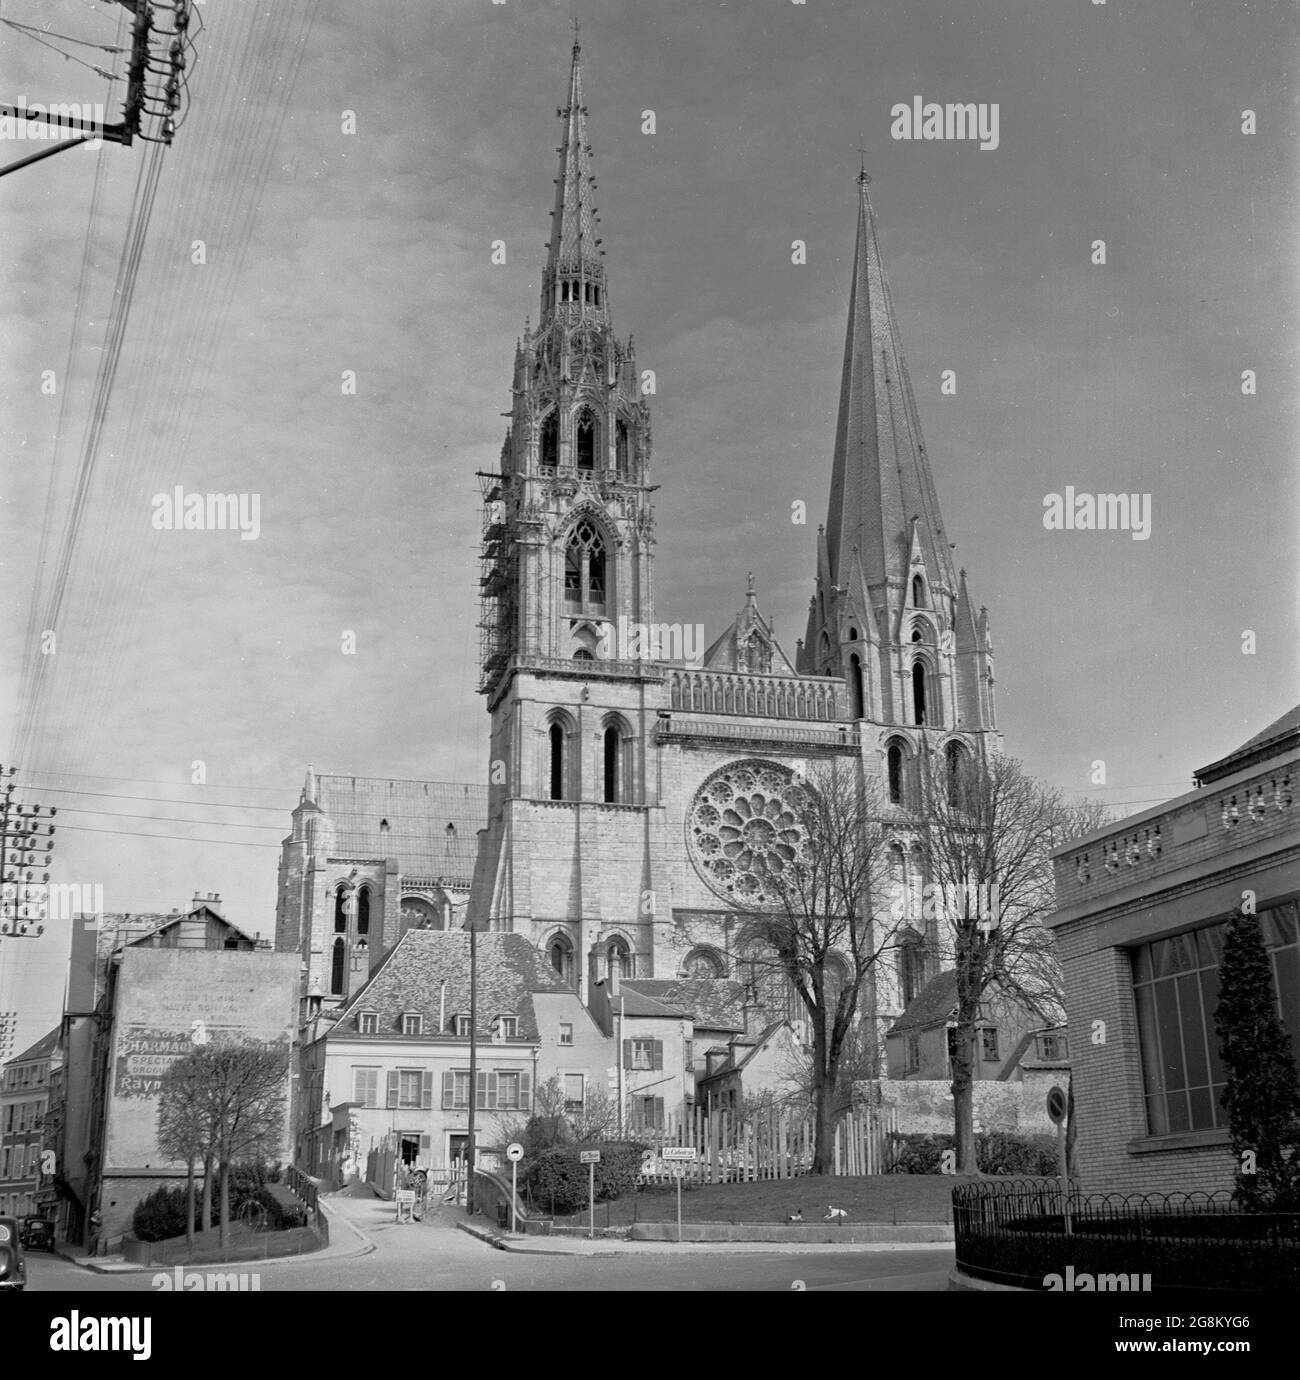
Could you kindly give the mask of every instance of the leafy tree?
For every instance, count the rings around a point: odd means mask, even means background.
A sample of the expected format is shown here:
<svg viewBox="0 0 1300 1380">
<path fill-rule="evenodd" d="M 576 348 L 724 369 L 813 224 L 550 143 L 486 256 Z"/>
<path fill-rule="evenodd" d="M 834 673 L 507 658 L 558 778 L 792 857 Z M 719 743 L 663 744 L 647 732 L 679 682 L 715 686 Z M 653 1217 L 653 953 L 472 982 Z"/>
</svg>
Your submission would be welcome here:
<svg viewBox="0 0 1300 1380">
<path fill-rule="evenodd" d="M 1236 1170 L 1236 1199 L 1249 1210 L 1300 1211 L 1300 1087 L 1289 1035 L 1279 1018 L 1269 958 L 1261 937 L 1257 918 L 1238 909 L 1229 920 L 1219 970 L 1220 988 L 1215 1020 L 1227 1081 L 1221 1100 L 1227 1111 Z"/>
<path fill-rule="evenodd" d="M 209 1117 L 204 1104 L 203 1069 L 190 1055 L 172 1066 L 163 1077 L 160 1099 L 157 1138 L 158 1149 L 169 1158 L 184 1161 L 187 1167 L 186 1200 L 186 1235 L 190 1246 L 194 1245 L 196 1199 L 195 1182 L 196 1162 L 203 1161 L 205 1168 L 205 1187 L 207 1182 L 211 1164 L 210 1146 L 212 1141 Z M 210 1227 L 210 1192 L 205 1192 L 204 1229 Z"/>
<path fill-rule="evenodd" d="M 763 910 L 747 913 L 739 937 L 754 967 L 782 974 L 808 1019 L 809 1085 L 815 1120 L 813 1174 L 830 1173 L 838 1086 L 842 1063 L 853 1042 L 859 1006 L 873 968 L 890 945 L 896 925 L 873 916 L 873 903 L 883 896 L 883 828 L 880 803 L 856 762 L 834 760 L 815 767 L 785 801 L 792 819 L 784 831 L 798 839 L 792 855 L 779 870 L 770 869 L 765 879 L 775 900 Z"/>
<path fill-rule="evenodd" d="M 1095 802 L 1068 803 L 1060 792 L 1032 778 L 1017 760 L 999 754 L 963 759 L 930 753 L 921 761 L 919 806 L 914 819 L 922 847 L 925 880 L 936 900 L 944 947 L 951 953 L 957 988 L 952 1086 L 957 1174 L 976 1172 L 973 1102 L 976 1039 L 983 1003 L 997 990 L 1018 1000 L 1047 1024 L 1058 1024 L 1063 1017 L 1062 984 L 1053 937 L 1041 922 L 1056 909 L 1052 849 L 1104 824 L 1105 808 Z"/>
</svg>

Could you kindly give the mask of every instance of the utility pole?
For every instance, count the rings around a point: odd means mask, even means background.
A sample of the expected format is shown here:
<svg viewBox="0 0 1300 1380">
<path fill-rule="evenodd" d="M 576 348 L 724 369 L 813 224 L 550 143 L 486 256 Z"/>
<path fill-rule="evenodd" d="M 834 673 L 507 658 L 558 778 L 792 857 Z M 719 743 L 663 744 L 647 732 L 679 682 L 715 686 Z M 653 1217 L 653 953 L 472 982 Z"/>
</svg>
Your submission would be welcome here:
<svg viewBox="0 0 1300 1380">
<path fill-rule="evenodd" d="M 170 145 L 183 112 L 184 74 L 194 47 L 189 35 L 193 0 L 170 0 L 171 27 L 154 26 L 156 6 L 148 0 L 116 0 L 133 15 L 127 85 L 121 120 L 110 125 L 94 115 L 94 106 L 88 119 L 85 105 L 0 105 L 0 122 L 9 122 L 14 138 L 43 137 L 26 131 L 33 124 L 77 132 L 75 137 L 63 139 L 1 168 L 0 177 L 58 153 L 91 141 L 104 140 L 129 147 L 136 138 Z"/>
<path fill-rule="evenodd" d="M 57 807 L 32 806 L 13 800 L 15 767 L 0 767 L 0 853 L 0 937 L 41 937 L 48 915 L 48 887 L 55 826 L 50 822 L 57 814 Z"/>
<path fill-rule="evenodd" d="M 472 1216 L 474 1211 L 474 1171 L 476 1155 L 475 1135 L 476 1131 L 477 1073 L 477 993 L 476 970 L 477 962 L 476 929 L 472 920 L 468 920 L 470 939 L 470 1056 L 468 1126 L 466 1153 L 466 1212 Z"/>
</svg>

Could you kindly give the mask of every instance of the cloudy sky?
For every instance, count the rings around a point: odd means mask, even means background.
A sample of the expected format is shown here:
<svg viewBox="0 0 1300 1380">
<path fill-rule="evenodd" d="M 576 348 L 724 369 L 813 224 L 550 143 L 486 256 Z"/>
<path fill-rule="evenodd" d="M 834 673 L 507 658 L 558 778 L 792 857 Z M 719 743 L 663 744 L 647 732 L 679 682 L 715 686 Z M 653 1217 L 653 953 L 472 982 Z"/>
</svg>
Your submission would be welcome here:
<svg viewBox="0 0 1300 1380">
<path fill-rule="evenodd" d="M 1296 355 L 1296 199 L 1295 19 L 1285 3 L 1043 0 L 584 0 L 581 13 L 585 89 L 615 325 L 656 372 L 657 617 L 720 630 L 741 604 L 748 569 L 788 651 L 803 629 L 816 528 L 790 524 L 793 499 L 825 513 L 862 148 L 944 520 L 996 639 L 999 720 L 1008 750 L 1060 787 L 1133 807 L 1165 798 L 1295 701 Z M 60 810 L 56 880 L 102 884 L 108 910 L 167 910 L 197 891 L 220 891 L 248 929 L 273 928 L 276 855 L 305 768 L 455 781 L 483 778 L 488 717 L 476 692 L 476 471 L 498 460 L 515 338 L 536 314 L 574 7 L 545 0 L 323 0 L 205 5 L 187 117 L 162 165 L 104 428 L 88 476 L 64 597 L 20 779 Z M 126 229 L 148 148 L 62 152 L 0 182 L 0 433 L 2 437 L 0 742 L 16 751 L 24 659 L 36 645 L 85 446 Z M 0 100 L 119 102 L 121 90 L 8 26 L 0 28 Z M 892 140 L 890 107 L 914 99 L 998 104 L 1000 145 Z M 1043 498 L 1065 490 L 1150 494 L 1152 536 L 1043 530 Z M 152 498 L 174 489 L 258 495 L 260 535 L 153 530 Z M 2 0 L 0 17 L 110 46 L 120 42 L 115 7 L 100 0 Z M 12 988 L 17 963 L 58 970 L 60 935 L 0 952 Z M 107 67 L 113 56 L 64 42 L 63 50 Z M 0 139 L 5 163 L 35 146 Z M 956 396 L 940 396 L 941 371 L 956 371 Z"/>
</svg>

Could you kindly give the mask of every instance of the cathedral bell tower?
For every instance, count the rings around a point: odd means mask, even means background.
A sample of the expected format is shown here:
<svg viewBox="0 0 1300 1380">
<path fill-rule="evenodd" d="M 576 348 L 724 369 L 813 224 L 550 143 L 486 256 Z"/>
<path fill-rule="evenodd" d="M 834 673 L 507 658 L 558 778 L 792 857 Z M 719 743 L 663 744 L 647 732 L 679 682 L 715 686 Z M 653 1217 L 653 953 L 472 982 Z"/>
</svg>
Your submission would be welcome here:
<svg viewBox="0 0 1300 1380">
<path fill-rule="evenodd" d="M 595 943 L 619 940 L 631 965 L 649 926 L 632 901 L 652 886 L 640 861 L 627 867 L 627 896 L 614 894 L 610 867 L 594 862 L 597 834 L 610 848 L 610 829 L 632 829 L 631 808 L 647 804 L 645 749 L 664 675 L 625 643 L 634 626 L 651 624 L 653 539 L 650 420 L 631 342 L 616 339 L 596 209 L 579 46 L 575 39 L 562 121 L 556 192 L 536 329 L 526 326 L 515 350 L 510 421 L 497 472 L 480 474 L 485 516 L 481 562 L 481 687 L 492 716 L 489 828 L 481 838 L 471 915 L 477 926 L 529 931 L 544 950 L 555 940 L 567 948 L 554 960 L 559 971 L 587 972 Z M 627 856 L 644 856 L 644 821 L 639 845 L 629 834 Z"/>
</svg>

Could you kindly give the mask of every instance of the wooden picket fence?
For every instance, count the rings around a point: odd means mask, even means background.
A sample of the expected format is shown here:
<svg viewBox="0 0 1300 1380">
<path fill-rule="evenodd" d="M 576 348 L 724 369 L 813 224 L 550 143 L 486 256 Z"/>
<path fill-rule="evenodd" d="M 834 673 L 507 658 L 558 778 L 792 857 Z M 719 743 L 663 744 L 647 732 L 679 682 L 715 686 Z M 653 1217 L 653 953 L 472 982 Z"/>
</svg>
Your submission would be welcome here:
<svg viewBox="0 0 1300 1380">
<path fill-rule="evenodd" d="M 708 1113 L 699 1108 L 689 1117 L 671 1118 L 664 1130 L 636 1130 L 630 1134 L 652 1146 L 637 1181 L 646 1184 L 672 1184 L 679 1164 L 685 1181 L 699 1185 L 792 1178 L 809 1172 L 813 1162 L 814 1128 L 811 1117 L 774 1111 L 745 1120 L 727 1112 Z M 864 1113 L 842 1116 L 835 1128 L 832 1171 L 836 1176 L 878 1174 L 888 1171 L 888 1137 L 896 1128 L 896 1114 L 872 1109 Z M 697 1151 L 694 1161 L 668 1161 L 655 1152 L 667 1147 L 689 1147 Z"/>
</svg>

